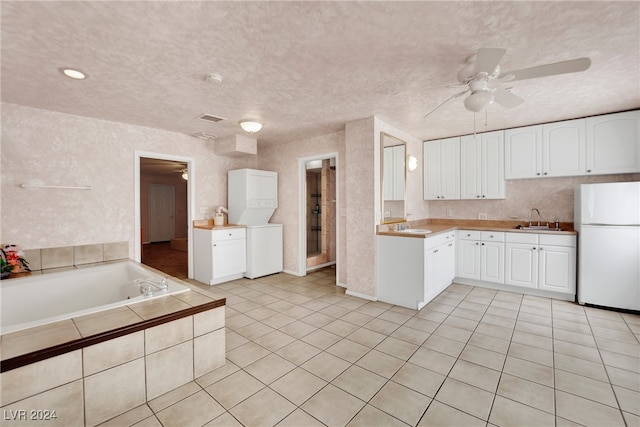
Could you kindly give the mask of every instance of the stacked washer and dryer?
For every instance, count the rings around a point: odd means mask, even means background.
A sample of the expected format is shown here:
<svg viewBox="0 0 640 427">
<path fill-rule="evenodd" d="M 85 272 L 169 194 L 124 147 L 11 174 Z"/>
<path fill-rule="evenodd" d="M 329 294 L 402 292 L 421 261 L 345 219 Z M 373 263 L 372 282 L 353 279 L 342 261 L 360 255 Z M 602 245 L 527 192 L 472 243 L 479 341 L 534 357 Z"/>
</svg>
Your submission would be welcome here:
<svg viewBox="0 0 640 427">
<path fill-rule="evenodd" d="M 252 279 L 280 272 L 283 270 L 283 229 L 282 224 L 268 223 L 278 205 L 278 180 L 276 172 L 251 169 L 239 169 L 228 171 L 228 219 L 231 224 L 246 225 L 246 271 L 243 276 Z"/>
</svg>

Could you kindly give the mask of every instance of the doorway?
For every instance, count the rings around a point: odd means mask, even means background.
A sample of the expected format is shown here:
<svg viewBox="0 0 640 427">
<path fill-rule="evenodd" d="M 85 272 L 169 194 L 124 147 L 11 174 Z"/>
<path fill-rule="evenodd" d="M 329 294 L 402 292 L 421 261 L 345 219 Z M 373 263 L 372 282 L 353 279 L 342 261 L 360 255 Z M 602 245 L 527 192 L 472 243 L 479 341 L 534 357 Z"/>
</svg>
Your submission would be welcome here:
<svg viewBox="0 0 640 427">
<path fill-rule="evenodd" d="M 305 270 L 309 271 L 337 264 L 337 190 L 336 157 L 327 157 L 309 160 L 304 163 L 305 173 L 305 183 L 304 206 L 305 210 L 304 221 L 306 255 L 305 260 Z"/>
<path fill-rule="evenodd" d="M 194 167 L 192 159 L 152 153 L 136 152 L 136 231 L 135 236 L 136 260 L 159 270 L 167 274 L 180 279 L 191 277 L 193 264 L 191 251 L 193 212 L 192 202 L 193 184 Z"/>
</svg>

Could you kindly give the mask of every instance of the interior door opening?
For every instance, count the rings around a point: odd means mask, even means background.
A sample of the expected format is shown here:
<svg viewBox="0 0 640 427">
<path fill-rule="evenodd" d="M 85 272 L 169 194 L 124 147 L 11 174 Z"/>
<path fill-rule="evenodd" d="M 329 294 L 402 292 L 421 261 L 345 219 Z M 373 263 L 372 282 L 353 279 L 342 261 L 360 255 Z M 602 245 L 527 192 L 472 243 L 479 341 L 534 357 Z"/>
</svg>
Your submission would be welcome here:
<svg viewBox="0 0 640 427">
<path fill-rule="evenodd" d="M 310 160 L 306 162 L 306 193 L 305 200 L 306 214 L 305 218 L 306 224 L 306 267 L 307 271 L 336 264 L 337 258 L 336 232 L 337 228 L 336 202 L 337 198 L 335 157 L 322 159 Z"/>
<path fill-rule="evenodd" d="M 189 168 L 187 163 L 179 161 L 140 157 L 140 198 L 139 202 L 140 208 L 139 216 L 140 222 L 140 244 L 141 262 L 176 278 L 189 278 L 189 218 L 188 187 Z"/>
</svg>

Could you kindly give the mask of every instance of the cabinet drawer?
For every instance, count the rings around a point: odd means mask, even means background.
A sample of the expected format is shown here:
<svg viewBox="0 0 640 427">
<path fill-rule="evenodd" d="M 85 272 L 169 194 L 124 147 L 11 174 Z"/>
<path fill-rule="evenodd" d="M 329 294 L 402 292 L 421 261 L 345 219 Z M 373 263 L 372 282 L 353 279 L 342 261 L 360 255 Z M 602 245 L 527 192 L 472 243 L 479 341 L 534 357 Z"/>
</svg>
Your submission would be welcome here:
<svg viewBox="0 0 640 427">
<path fill-rule="evenodd" d="M 455 233 L 451 232 L 440 234 L 433 237 L 426 238 L 424 244 L 424 249 L 427 250 L 451 241 L 455 241 Z"/>
<path fill-rule="evenodd" d="M 475 230 L 459 230 L 458 229 L 457 234 L 458 239 L 463 240 L 480 240 L 481 236 L 481 231 Z"/>
<path fill-rule="evenodd" d="M 212 235 L 212 242 L 221 241 L 239 239 L 244 239 L 246 236 L 246 228 L 226 228 L 228 229 L 213 230 Z"/>
<path fill-rule="evenodd" d="M 575 236 L 571 235 L 563 235 L 543 234 L 539 234 L 539 244 L 542 245 L 565 246 L 570 247 L 576 247 L 576 240 Z"/>
<path fill-rule="evenodd" d="M 481 240 L 484 241 L 489 241 L 504 242 L 505 240 L 505 233 L 503 232 L 486 231 L 482 231 L 481 234 Z"/>
<path fill-rule="evenodd" d="M 538 234 L 532 233 L 533 234 L 525 233 L 506 233 L 506 243 L 510 243 L 538 244 Z"/>
</svg>

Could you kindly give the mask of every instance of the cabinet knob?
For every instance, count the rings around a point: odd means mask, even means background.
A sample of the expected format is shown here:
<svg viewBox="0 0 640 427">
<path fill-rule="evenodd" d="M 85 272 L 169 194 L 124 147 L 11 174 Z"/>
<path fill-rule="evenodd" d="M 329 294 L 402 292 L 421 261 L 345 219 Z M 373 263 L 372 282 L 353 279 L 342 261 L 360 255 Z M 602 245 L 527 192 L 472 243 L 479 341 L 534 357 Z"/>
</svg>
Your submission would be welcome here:
<svg viewBox="0 0 640 427">
<path fill-rule="evenodd" d="M 437 249 L 433 251 L 433 253 L 437 253 L 438 251 L 438 249 Z"/>
<path fill-rule="evenodd" d="M 485 195 L 482 195 L 482 198 L 485 198 Z"/>
<path fill-rule="evenodd" d="M 540 173 L 536 173 L 537 176 L 540 176 Z"/>
<path fill-rule="evenodd" d="M 447 246 L 451 247 L 453 244 L 454 243 L 451 243 Z"/>
<path fill-rule="evenodd" d="M 482 243 L 480 244 L 483 246 L 486 244 Z"/>
<path fill-rule="evenodd" d="M 478 198 L 480 198 L 480 195 L 475 196 Z"/>
<path fill-rule="evenodd" d="M 536 250 L 536 247 L 533 247 L 533 250 Z"/>
<path fill-rule="evenodd" d="M 549 173 L 546 172 L 544 173 L 543 174 L 543 175 L 547 175 Z"/>
<path fill-rule="evenodd" d="M 543 249 L 544 248 L 540 247 L 539 250 L 542 251 Z"/>
<path fill-rule="evenodd" d="M 590 173 L 593 171 L 591 169 L 587 169 L 587 172 Z"/>
<path fill-rule="evenodd" d="M 494 236 L 492 235 L 488 236 L 491 238 L 494 238 Z"/>
</svg>

